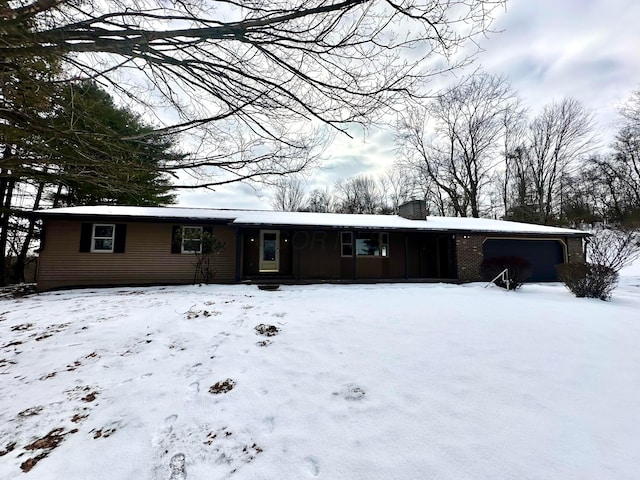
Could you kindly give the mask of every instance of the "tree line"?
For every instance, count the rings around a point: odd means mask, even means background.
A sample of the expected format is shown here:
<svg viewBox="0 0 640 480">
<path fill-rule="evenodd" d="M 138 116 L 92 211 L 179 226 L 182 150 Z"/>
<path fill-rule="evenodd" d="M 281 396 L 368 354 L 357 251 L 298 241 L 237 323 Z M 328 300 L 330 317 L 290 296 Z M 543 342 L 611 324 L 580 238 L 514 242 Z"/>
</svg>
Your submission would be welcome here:
<svg viewBox="0 0 640 480">
<path fill-rule="evenodd" d="M 377 175 L 362 175 L 338 181 L 330 188 L 305 192 L 305 182 L 299 177 L 279 179 L 273 186 L 273 207 L 277 209 L 353 213 L 395 213 L 401 203 L 410 199 L 425 199 L 430 214 L 468 217 L 486 217 L 550 225 L 575 225 L 587 223 L 607 222 L 631 226 L 640 225 L 640 90 L 634 92 L 620 108 L 618 128 L 612 143 L 603 150 L 597 134 L 594 113 L 577 100 L 568 98 L 545 105 L 537 112 L 527 111 L 505 77 L 478 74 L 447 90 L 427 104 L 415 106 L 399 118 L 396 127 L 396 161 L 384 173 Z"/>
</svg>

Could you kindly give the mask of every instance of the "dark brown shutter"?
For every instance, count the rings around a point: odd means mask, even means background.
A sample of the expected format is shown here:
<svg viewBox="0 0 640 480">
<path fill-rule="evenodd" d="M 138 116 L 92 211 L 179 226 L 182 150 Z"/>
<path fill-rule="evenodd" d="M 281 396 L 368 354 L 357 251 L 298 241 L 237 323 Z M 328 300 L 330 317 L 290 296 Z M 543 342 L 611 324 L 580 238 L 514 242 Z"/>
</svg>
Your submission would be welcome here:
<svg viewBox="0 0 640 480">
<path fill-rule="evenodd" d="M 126 230 L 127 224 L 115 224 L 114 248 L 114 253 L 125 253 L 126 234 Z"/>
<path fill-rule="evenodd" d="M 81 223 L 81 230 L 79 252 L 91 252 L 91 242 L 93 230 L 93 224 L 89 223 Z"/>
<path fill-rule="evenodd" d="M 203 239 L 202 250 L 203 254 L 210 254 L 212 251 L 212 244 L 213 226 L 203 226 Z"/>
<path fill-rule="evenodd" d="M 40 243 L 39 247 L 34 251 L 38 253 L 39 253 L 43 251 L 45 247 L 46 237 L 46 224 L 41 227 L 40 234 Z"/>
<path fill-rule="evenodd" d="M 181 227 L 179 226 L 173 226 L 172 229 L 172 234 L 171 253 L 174 254 L 180 254 L 181 252 Z"/>
</svg>

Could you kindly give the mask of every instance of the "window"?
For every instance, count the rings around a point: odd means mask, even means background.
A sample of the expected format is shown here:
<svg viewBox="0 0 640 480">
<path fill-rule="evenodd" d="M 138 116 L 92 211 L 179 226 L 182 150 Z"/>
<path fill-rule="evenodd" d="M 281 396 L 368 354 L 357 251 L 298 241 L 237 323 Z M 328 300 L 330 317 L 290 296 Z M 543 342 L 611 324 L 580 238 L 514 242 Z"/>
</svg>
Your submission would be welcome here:
<svg viewBox="0 0 640 480">
<path fill-rule="evenodd" d="M 181 249 L 181 253 L 202 253 L 202 240 L 203 230 L 201 226 L 182 226 Z"/>
<path fill-rule="evenodd" d="M 213 226 L 207 225 L 172 225 L 171 248 L 171 254 L 211 254 L 214 247 L 217 253 L 221 250 L 224 243 L 219 241 L 213 237 Z"/>
<path fill-rule="evenodd" d="M 125 253 L 127 224 L 106 224 L 82 223 L 80 230 L 79 252 L 88 253 Z"/>
<path fill-rule="evenodd" d="M 91 252 L 99 252 L 112 253 L 114 249 L 115 225 L 111 224 L 93 224 L 91 246 Z"/>
<path fill-rule="evenodd" d="M 353 254 L 353 240 L 351 232 L 341 232 L 341 255 L 344 257 L 351 257 Z"/>
<path fill-rule="evenodd" d="M 356 255 L 361 256 L 375 256 L 388 257 L 389 253 L 389 249 L 388 242 L 389 244 L 388 233 L 376 233 L 358 232 L 356 235 Z"/>
</svg>

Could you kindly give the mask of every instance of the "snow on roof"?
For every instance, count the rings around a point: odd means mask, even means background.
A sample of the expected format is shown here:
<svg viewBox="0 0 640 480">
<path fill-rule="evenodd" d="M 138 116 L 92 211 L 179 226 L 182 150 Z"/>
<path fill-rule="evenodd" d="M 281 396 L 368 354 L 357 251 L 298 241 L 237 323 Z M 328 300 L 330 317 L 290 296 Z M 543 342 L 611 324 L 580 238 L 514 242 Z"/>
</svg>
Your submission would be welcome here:
<svg viewBox="0 0 640 480">
<path fill-rule="evenodd" d="M 470 218 L 429 216 L 426 220 L 411 220 L 395 215 L 379 215 L 266 211 L 256 210 L 236 210 L 174 207 L 95 206 L 82 206 L 40 210 L 35 213 L 41 216 L 126 217 L 195 220 L 224 220 L 239 226 L 275 225 L 284 227 L 291 226 L 404 230 L 477 232 L 508 233 L 526 233 L 540 235 L 587 235 L 587 232 L 570 229 L 523 223 L 480 218 Z"/>
<path fill-rule="evenodd" d="M 56 215 L 122 217 L 139 217 L 152 218 L 156 217 L 165 218 L 188 219 L 198 219 L 209 220 L 213 219 L 232 220 L 238 216 L 239 210 L 231 210 L 196 208 L 170 207 L 150 207 L 128 206 L 118 206 L 104 205 L 102 206 L 83 206 L 49 209 L 36 211 L 35 213 L 43 216 Z"/>
</svg>

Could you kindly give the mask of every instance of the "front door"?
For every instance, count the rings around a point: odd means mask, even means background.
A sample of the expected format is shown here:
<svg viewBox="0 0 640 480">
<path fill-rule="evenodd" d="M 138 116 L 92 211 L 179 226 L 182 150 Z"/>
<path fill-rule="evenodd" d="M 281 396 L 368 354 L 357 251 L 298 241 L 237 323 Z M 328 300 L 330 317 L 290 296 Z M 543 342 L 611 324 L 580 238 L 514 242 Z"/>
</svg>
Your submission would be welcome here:
<svg viewBox="0 0 640 480">
<path fill-rule="evenodd" d="M 279 272 L 280 250 L 280 232 L 277 230 L 260 230 L 260 255 L 259 272 Z"/>
</svg>

